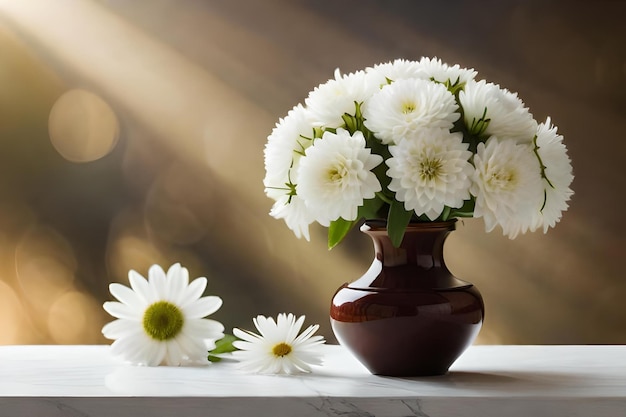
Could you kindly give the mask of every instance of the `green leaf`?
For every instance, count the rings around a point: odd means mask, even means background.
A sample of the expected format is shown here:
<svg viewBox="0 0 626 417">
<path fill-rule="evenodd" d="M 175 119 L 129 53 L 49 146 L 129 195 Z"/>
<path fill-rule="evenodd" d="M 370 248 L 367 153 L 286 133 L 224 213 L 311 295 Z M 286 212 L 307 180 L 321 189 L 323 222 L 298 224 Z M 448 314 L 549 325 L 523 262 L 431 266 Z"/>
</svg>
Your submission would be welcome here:
<svg viewBox="0 0 626 417">
<path fill-rule="evenodd" d="M 358 218 L 373 219 L 380 218 L 379 211 L 382 206 L 383 206 L 384 202 L 380 197 L 376 197 L 372 199 L 364 200 L 363 205 L 359 209 L 358 214 Z"/>
<path fill-rule="evenodd" d="M 329 130 L 331 129 L 326 129 L 319 127 L 314 127 L 313 130 L 313 137 L 314 139 L 318 139 L 322 138 L 323 134 L 324 134 L 325 130 Z"/>
<path fill-rule="evenodd" d="M 222 360 L 221 358 L 215 355 L 232 352 L 238 349 L 233 346 L 233 342 L 239 339 L 232 335 L 227 334 L 221 339 L 216 342 L 216 347 L 208 353 L 208 360 L 212 362 L 218 362 Z"/>
<path fill-rule="evenodd" d="M 355 117 L 345 112 L 342 116 L 345 126 L 346 129 L 351 135 L 354 134 L 357 129 L 357 121 Z"/>
<path fill-rule="evenodd" d="M 452 209 L 450 213 L 449 218 L 460 217 L 473 217 L 475 205 L 475 199 L 471 198 L 470 200 L 465 200 L 462 207 L 456 209 Z"/>
<path fill-rule="evenodd" d="M 356 119 L 358 123 L 358 127 L 360 128 L 362 124 L 363 120 L 363 118 L 361 108 L 361 104 L 363 104 L 356 101 L 354 102 L 355 106 L 355 112 L 354 116 Z"/>
<path fill-rule="evenodd" d="M 387 225 L 387 232 L 394 247 L 399 247 L 401 243 L 407 226 L 414 212 L 406 210 L 403 203 L 394 199 L 391 204 L 388 216 Z"/>
<path fill-rule="evenodd" d="M 331 222 L 328 231 L 328 246 L 329 250 L 333 248 L 342 241 L 347 234 L 352 228 L 356 224 L 356 220 L 350 221 L 344 219 L 340 217 L 340 218 L 336 220 Z"/>
<path fill-rule="evenodd" d="M 448 206 L 444 206 L 444 208 L 440 216 L 441 220 L 446 221 L 449 219 L 451 211 L 451 208 Z"/>
</svg>

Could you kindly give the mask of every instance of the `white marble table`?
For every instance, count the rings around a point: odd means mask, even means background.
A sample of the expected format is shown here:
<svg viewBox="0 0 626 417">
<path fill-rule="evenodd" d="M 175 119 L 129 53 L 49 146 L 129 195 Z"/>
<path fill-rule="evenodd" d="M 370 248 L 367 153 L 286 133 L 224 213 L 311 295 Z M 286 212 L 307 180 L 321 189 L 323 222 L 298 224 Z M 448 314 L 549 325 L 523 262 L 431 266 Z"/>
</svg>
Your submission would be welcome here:
<svg viewBox="0 0 626 417">
<path fill-rule="evenodd" d="M 447 375 L 423 378 L 390 378 L 371 375 L 340 346 L 326 346 L 325 365 L 315 368 L 313 373 L 295 376 L 269 376 L 245 374 L 235 369 L 233 363 L 223 362 L 204 367 L 137 367 L 126 365 L 110 357 L 108 346 L 2 346 L 0 350 L 0 416 L 22 417 L 175 416 L 179 417 L 236 416 L 274 417 L 283 416 L 357 416 L 398 417 L 413 416 L 428 417 L 451 416 L 479 417 L 558 416 L 613 417 L 626 416 L 626 346 L 473 346 L 455 363 Z"/>
</svg>

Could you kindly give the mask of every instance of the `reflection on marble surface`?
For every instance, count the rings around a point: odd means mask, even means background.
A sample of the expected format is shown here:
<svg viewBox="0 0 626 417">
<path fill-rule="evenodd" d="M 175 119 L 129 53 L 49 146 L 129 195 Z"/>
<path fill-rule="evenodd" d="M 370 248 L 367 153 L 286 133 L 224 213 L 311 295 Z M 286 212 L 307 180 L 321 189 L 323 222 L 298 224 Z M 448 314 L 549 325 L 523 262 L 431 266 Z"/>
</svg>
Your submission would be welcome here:
<svg viewBox="0 0 626 417">
<path fill-rule="evenodd" d="M 373 416 L 396 417 L 413 416 L 428 417 L 458 415 L 488 417 L 515 416 L 616 416 L 626 408 L 626 346 L 473 346 L 453 365 L 450 372 L 444 376 L 416 378 L 392 378 L 372 375 L 340 346 L 326 345 L 324 363 L 309 374 L 293 375 L 253 375 L 237 370 L 232 361 L 192 367 L 135 367 L 110 358 L 108 346 L 0 346 L 0 416 L 135 416 L 139 415 L 164 416 L 178 415 L 195 416 L 217 415 L 222 416 Z"/>
</svg>

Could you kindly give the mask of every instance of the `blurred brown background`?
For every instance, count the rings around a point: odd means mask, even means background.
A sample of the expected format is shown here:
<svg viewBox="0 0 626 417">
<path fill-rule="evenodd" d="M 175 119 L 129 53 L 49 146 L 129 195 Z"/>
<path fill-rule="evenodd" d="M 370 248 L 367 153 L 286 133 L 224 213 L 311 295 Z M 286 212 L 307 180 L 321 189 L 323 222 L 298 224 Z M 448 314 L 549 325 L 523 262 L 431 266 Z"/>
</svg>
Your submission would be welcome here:
<svg viewBox="0 0 626 417">
<path fill-rule="evenodd" d="M 263 146 L 275 122 L 339 67 L 344 73 L 396 58 L 416 59 L 428 55 L 476 69 L 481 77 L 517 92 L 540 122 L 550 115 L 564 137 L 575 168 L 574 197 L 558 228 L 509 241 L 498 232 L 484 233 L 482 220 L 465 220 L 446 247 L 449 266 L 456 275 L 477 284 L 485 299 L 488 314 L 477 343 L 534 344 L 626 343 L 625 224 L 621 217 L 626 205 L 626 139 L 623 134 L 626 105 L 626 7 L 623 2 L 471 1 L 277 0 L 142 0 L 0 0 L 0 344 L 106 343 L 99 330 L 110 318 L 101 309 L 110 282 L 127 282 L 127 271 L 132 268 L 144 274 L 153 262 L 166 267 L 179 260 L 193 275 L 209 277 L 209 293 L 221 296 L 226 303 L 214 316 L 228 327 L 250 327 L 252 316 L 286 311 L 307 315 L 307 323 L 321 323 L 321 333 L 334 342 L 327 315 L 331 296 L 338 286 L 357 277 L 368 268 L 372 254 L 369 239 L 355 230 L 343 244 L 329 253 L 323 227 L 312 227 L 312 243 L 297 240 L 282 222 L 267 216 L 272 202 L 263 195 Z"/>
</svg>

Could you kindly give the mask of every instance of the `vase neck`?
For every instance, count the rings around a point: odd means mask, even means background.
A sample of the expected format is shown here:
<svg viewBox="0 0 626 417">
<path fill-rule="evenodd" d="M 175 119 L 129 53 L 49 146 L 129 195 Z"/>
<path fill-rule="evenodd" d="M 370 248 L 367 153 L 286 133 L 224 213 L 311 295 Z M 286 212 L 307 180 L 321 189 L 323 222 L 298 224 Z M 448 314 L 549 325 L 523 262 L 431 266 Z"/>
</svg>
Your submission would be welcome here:
<svg viewBox="0 0 626 417">
<path fill-rule="evenodd" d="M 443 256 L 443 249 L 444 243 L 450 232 L 455 229 L 456 220 L 446 222 L 410 223 L 407 227 L 402 241 L 399 247 L 394 247 L 389 237 L 385 225 L 378 222 L 366 222 L 361 230 L 371 238 L 374 244 L 375 258 L 382 262 L 383 266 L 390 267 L 405 265 L 414 265 L 427 270 L 433 268 L 446 268 Z"/>
<path fill-rule="evenodd" d="M 352 288 L 366 288 L 377 291 L 383 289 L 391 291 L 411 291 L 417 289 L 431 288 L 447 289 L 464 287 L 471 285 L 453 276 L 445 264 L 443 254 L 444 243 L 450 232 L 455 229 L 455 221 L 445 222 L 417 223 L 408 225 L 401 244 L 398 248 L 394 247 L 388 235 L 385 225 L 378 222 L 368 222 L 360 229 L 373 240 L 375 255 L 370 267 L 360 278 L 348 285 Z"/>
</svg>

